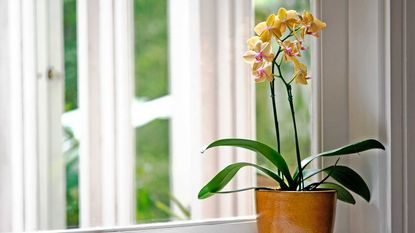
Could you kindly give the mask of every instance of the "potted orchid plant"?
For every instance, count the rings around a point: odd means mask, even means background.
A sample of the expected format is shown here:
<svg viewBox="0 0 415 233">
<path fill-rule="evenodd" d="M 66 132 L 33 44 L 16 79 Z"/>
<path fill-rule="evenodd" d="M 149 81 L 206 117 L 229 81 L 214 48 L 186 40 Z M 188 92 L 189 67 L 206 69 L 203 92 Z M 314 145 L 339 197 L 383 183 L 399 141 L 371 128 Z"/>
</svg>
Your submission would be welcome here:
<svg viewBox="0 0 415 233">
<path fill-rule="evenodd" d="M 216 194 L 244 191 L 255 188 L 258 219 L 258 229 L 260 233 L 281 232 L 317 232 L 321 233 L 333 231 L 336 199 L 353 205 L 355 201 L 351 191 L 360 196 L 366 201 L 370 202 L 370 191 L 366 183 L 359 174 L 347 166 L 339 165 L 340 156 L 354 154 L 373 149 L 384 149 L 383 145 L 375 139 L 368 139 L 301 159 L 292 89 L 293 84 L 305 85 L 308 83 L 307 66 L 301 62 L 301 56 L 305 49 L 302 42 L 308 37 L 318 38 L 320 33 L 327 25 L 307 11 L 299 13 L 294 10 L 287 10 L 281 7 L 276 13 L 269 15 L 266 21 L 260 23 L 255 26 L 254 30 L 257 35 L 247 40 L 248 51 L 243 55 L 243 59 L 251 65 L 253 75 L 256 82 L 269 82 L 276 136 L 277 147 L 273 148 L 255 140 L 231 138 L 217 140 L 207 146 L 205 150 L 217 147 L 230 146 L 248 149 L 270 161 L 274 168 L 269 169 L 256 164 L 243 162 L 231 164 L 222 170 L 207 183 L 200 191 L 198 195 L 198 199 L 204 199 Z M 295 142 L 296 169 L 292 173 L 289 169 L 285 158 L 280 152 L 280 136 L 275 96 L 275 85 L 284 85 L 290 109 Z M 276 182 L 275 187 L 258 187 L 222 192 L 223 188 L 228 184 L 239 170 L 244 167 L 254 167 Z M 322 157 L 335 157 L 339 157 L 333 165 L 317 169 L 308 167 L 312 161 Z M 294 75 L 287 78 L 281 68 L 283 63 L 290 63 L 294 68 Z"/>
</svg>

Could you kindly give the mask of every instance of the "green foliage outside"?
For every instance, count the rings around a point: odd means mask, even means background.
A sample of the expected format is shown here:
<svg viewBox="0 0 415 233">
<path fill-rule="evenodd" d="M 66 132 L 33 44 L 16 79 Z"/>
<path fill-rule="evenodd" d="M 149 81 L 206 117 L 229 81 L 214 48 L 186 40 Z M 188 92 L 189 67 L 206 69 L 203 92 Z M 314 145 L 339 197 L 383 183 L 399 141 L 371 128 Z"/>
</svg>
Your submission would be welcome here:
<svg viewBox="0 0 415 233">
<path fill-rule="evenodd" d="M 168 206 L 170 201 L 169 194 L 170 185 L 169 180 L 169 120 L 155 120 L 144 126 L 136 129 L 136 136 L 137 140 L 136 149 L 136 192 L 137 190 L 136 201 L 137 206 L 136 211 L 136 222 L 158 221 L 169 220 L 170 215 L 161 209 L 157 208 L 157 203 L 161 202 Z"/>
<path fill-rule="evenodd" d="M 152 99 L 160 97 L 168 93 L 168 43 L 167 36 L 168 32 L 167 27 L 167 0 L 135 0 L 134 20 L 135 30 L 135 90 L 136 96 L 148 99 Z"/>
<path fill-rule="evenodd" d="M 275 132 L 270 93 L 269 82 L 256 84 L 256 112 L 257 140 L 261 142 L 276 148 Z M 292 121 L 287 98 L 286 90 L 281 82 L 276 82 L 276 89 L 278 116 L 281 140 L 281 153 L 287 161 L 291 170 L 296 167 L 295 152 L 295 145 Z M 309 106 L 311 97 L 311 84 L 306 86 L 302 85 L 293 85 L 294 104 L 296 113 L 298 133 L 301 153 L 303 159 L 310 154 L 311 150 L 310 145 L 311 139 L 310 110 Z M 275 13 L 279 7 L 284 7 L 287 9 L 293 9 L 299 12 L 310 9 L 310 0 L 285 1 L 265 0 L 255 0 L 255 24 L 265 20 L 269 14 Z M 286 77 L 292 76 L 293 67 L 285 65 L 282 68 L 283 73 L 288 74 Z M 310 54 L 307 53 L 301 60 L 310 68 Z M 258 163 L 261 165 L 269 166 L 269 162 L 258 156 Z"/>
<path fill-rule="evenodd" d="M 155 120 L 144 126 L 136 129 L 136 189 L 137 193 L 136 200 L 136 222 L 162 221 L 166 221 L 176 216 L 170 211 L 170 204 L 171 198 L 170 194 L 169 157 L 169 120 Z M 135 0 L 134 16 L 135 26 L 135 93 L 136 97 L 148 100 L 154 99 L 168 94 L 168 39 L 167 0 Z"/>
<path fill-rule="evenodd" d="M 78 107 L 77 96 L 77 43 L 76 12 L 76 0 L 64 0 L 64 48 L 65 82 L 65 103 L 64 108 L 65 112 L 73 110 Z M 79 146 L 79 142 L 75 139 L 71 129 L 64 129 L 64 157 L 66 166 L 66 220 L 67 228 L 79 228 L 79 184 L 78 180 L 79 168 L 78 169 L 79 161 L 78 159 L 79 155 L 78 150 Z"/>
<path fill-rule="evenodd" d="M 76 0 L 64 0 L 64 51 L 65 77 L 65 104 L 64 106 L 65 112 L 78 108 L 77 95 L 77 41 L 76 10 Z"/>
</svg>

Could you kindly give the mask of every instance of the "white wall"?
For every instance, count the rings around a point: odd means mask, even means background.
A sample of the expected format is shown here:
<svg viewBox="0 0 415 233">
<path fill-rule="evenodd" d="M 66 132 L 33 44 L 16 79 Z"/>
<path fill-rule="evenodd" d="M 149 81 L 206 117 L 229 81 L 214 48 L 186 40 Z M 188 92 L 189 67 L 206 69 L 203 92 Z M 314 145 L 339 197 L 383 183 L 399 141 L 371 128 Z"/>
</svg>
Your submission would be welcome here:
<svg viewBox="0 0 415 233">
<path fill-rule="evenodd" d="M 368 137 L 379 139 L 386 147 L 386 151 L 370 151 L 343 161 L 358 171 L 369 184 L 372 194 L 371 202 L 367 203 L 358 198 L 356 206 L 339 205 L 335 232 L 363 232 L 368 233 L 391 232 L 395 233 L 411 232 L 415 207 L 410 197 L 415 196 L 410 177 L 414 176 L 412 167 L 415 163 L 412 155 L 415 151 L 413 145 L 415 128 L 414 121 L 414 107 L 410 100 L 415 98 L 412 90 L 414 86 L 412 67 L 414 63 L 413 51 L 414 29 L 411 25 L 411 14 L 415 7 L 413 2 L 405 0 L 384 1 L 372 0 L 341 0 L 325 1 L 316 2 L 316 10 L 328 25 L 319 44 L 319 48 L 313 56 L 321 61 L 317 67 L 319 76 L 314 82 L 315 103 L 314 114 L 317 118 L 316 136 L 319 143 L 315 146 L 315 150 L 328 149 Z M 329 159 L 324 163 L 330 163 Z"/>
</svg>

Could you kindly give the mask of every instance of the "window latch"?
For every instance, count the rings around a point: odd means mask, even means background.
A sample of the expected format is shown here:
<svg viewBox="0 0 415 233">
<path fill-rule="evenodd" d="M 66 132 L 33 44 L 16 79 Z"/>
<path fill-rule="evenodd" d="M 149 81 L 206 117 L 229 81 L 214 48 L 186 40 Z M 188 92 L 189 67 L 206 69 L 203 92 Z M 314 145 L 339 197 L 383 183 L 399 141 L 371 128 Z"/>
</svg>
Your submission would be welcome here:
<svg viewBox="0 0 415 233">
<path fill-rule="evenodd" d="M 61 77 L 61 73 L 57 71 L 57 70 L 52 67 L 51 67 L 48 69 L 47 76 L 49 80 L 53 80 L 57 79 Z"/>
</svg>

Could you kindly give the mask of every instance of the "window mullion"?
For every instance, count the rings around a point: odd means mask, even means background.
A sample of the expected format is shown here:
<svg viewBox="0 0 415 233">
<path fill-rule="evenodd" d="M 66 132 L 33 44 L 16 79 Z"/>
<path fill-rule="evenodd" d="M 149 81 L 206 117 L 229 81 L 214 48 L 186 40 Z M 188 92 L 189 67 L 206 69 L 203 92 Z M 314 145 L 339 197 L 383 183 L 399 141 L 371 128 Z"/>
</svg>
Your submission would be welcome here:
<svg viewBox="0 0 415 233">
<path fill-rule="evenodd" d="M 132 4 L 131 0 L 121 1 L 107 0 L 103 1 L 78 1 L 78 45 L 79 77 L 78 81 L 79 93 L 79 103 L 83 127 L 82 128 L 80 144 L 80 161 L 81 227 L 102 226 L 110 226 L 133 223 L 135 211 L 134 196 L 134 174 L 133 137 L 131 114 L 133 62 L 132 32 Z"/>
<path fill-rule="evenodd" d="M 115 109 L 116 119 L 115 123 L 116 127 L 116 179 L 117 225 L 129 225 L 134 223 L 135 217 L 135 195 L 134 174 L 135 168 L 133 144 L 134 140 L 132 121 L 132 105 L 134 81 L 133 62 L 134 43 L 133 38 L 133 0 L 114 0 L 114 38 L 115 90 Z"/>
<path fill-rule="evenodd" d="M 80 113 L 80 121 L 81 129 L 80 134 L 79 157 L 79 165 L 80 219 L 80 227 L 88 227 L 101 226 L 102 222 L 102 200 L 101 165 L 102 161 L 101 150 L 101 142 L 100 135 L 102 134 L 100 124 L 101 123 L 99 98 L 101 92 L 100 88 L 99 55 L 99 7 L 99 0 L 90 0 L 88 1 L 77 1 L 77 27 L 78 47 L 77 51 L 78 59 L 78 102 Z"/>
</svg>

